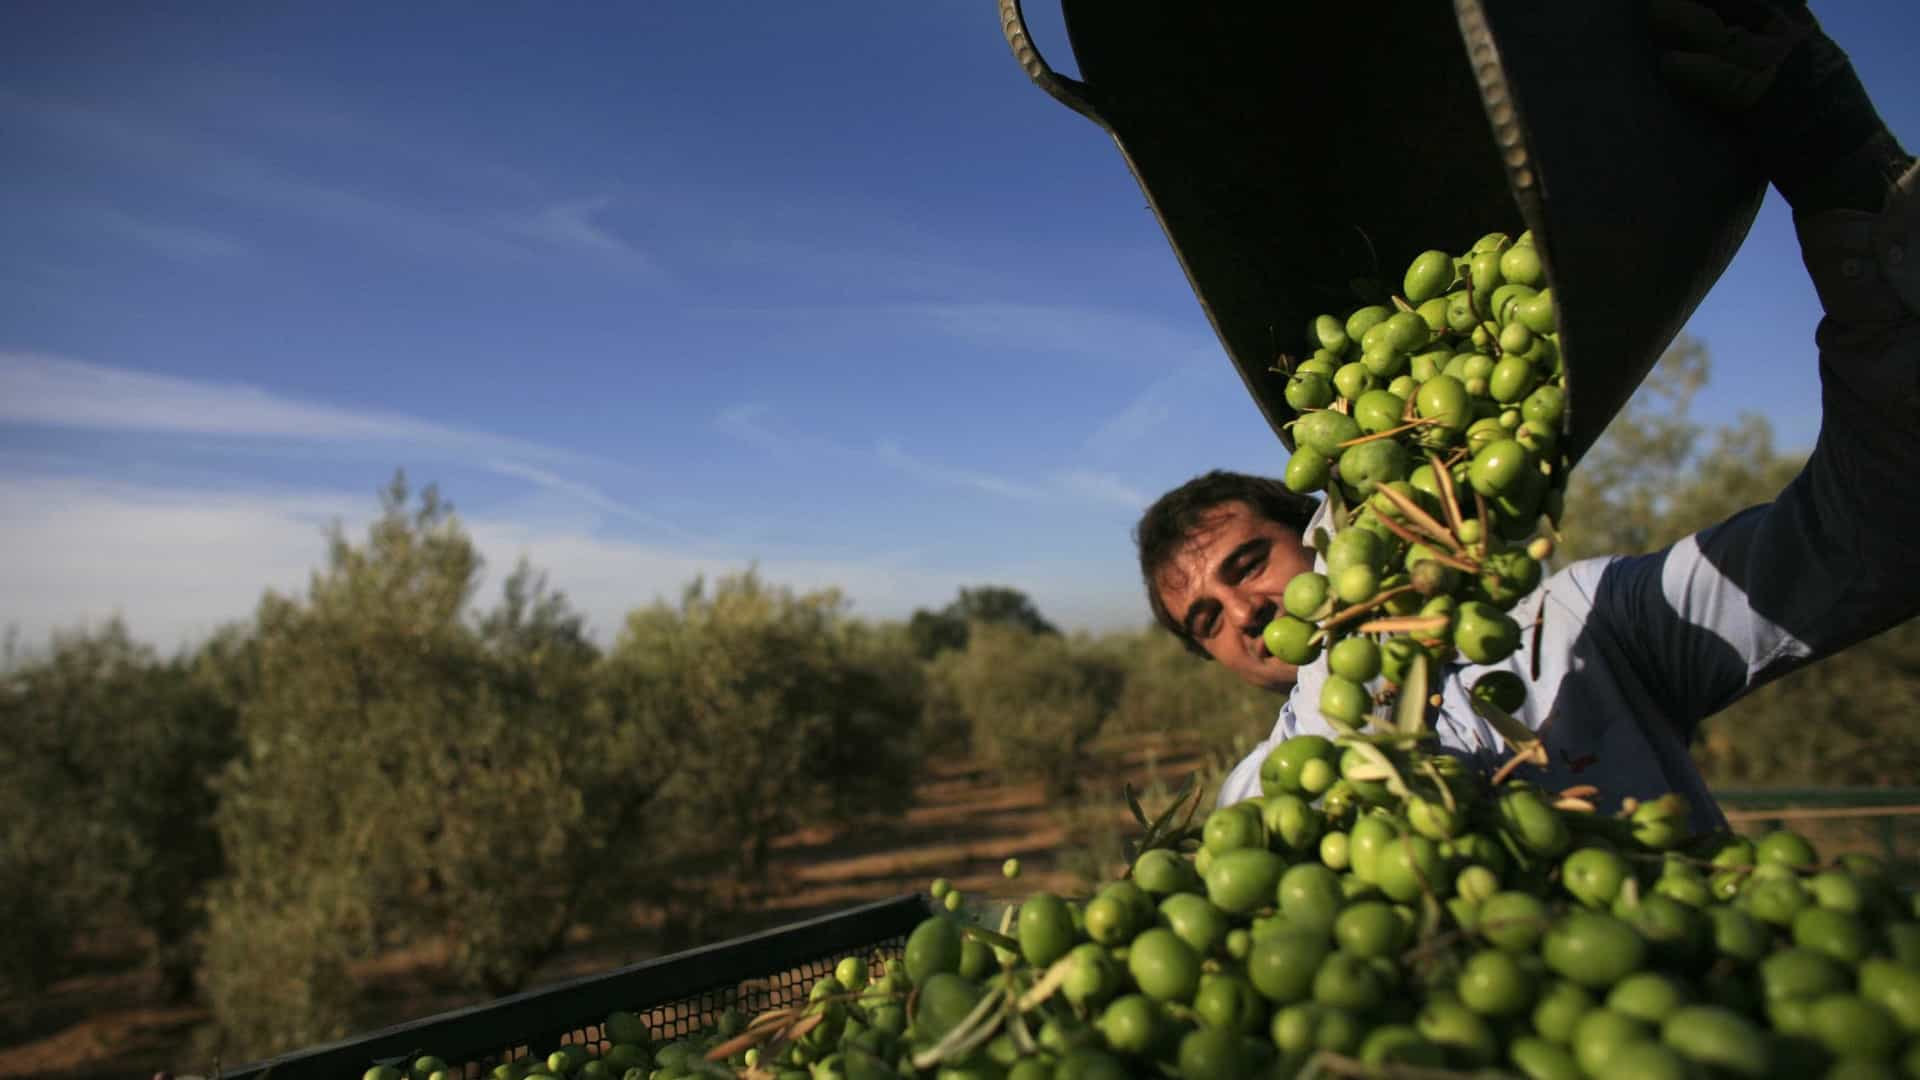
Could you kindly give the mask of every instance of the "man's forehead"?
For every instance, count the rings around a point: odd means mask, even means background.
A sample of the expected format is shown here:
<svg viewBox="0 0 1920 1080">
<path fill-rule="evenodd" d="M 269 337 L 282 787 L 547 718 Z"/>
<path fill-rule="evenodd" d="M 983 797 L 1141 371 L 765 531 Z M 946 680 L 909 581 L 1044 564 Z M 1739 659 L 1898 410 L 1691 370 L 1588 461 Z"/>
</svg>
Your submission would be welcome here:
<svg viewBox="0 0 1920 1080">
<path fill-rule="evenodd" d="M 1229 528 L 1251 516 L 1244 504 L 1233 502 L 1212 508 L 1202 514 L 1156 576 L 1163 591 L 1174 594 L 1205 575 L 1208 549 Z"/>
</svg>

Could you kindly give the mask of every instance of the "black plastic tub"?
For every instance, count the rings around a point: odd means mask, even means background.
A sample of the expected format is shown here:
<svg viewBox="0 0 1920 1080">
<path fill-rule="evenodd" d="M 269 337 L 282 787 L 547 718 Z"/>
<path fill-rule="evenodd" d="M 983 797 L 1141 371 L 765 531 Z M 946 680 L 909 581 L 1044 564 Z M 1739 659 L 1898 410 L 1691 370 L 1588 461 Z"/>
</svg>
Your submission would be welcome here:
<svg viewBox="0 0 1920 1080">
<path fill-rule="evenodd" d="M 1309 319 L 1358 304 L 1349 283 L 1362 278 L 1396 290 L 1409 261 L 1427 247 L 1464 252 L 1483 232 L 1532 230 L 1554 291 L 1568 381 L 1569 426 L 1563 446 L 1576 461 L 1617 413 L 1726 267 L 1748 232 L 1765 187 L 1719 123 L 1662 82 L 1645 5 L 1634 0 L 1350 0 L 1337 4 L 1236 0 L 1059 0 L 1079 79 L 1051 68 L 1027 32 L 1020 0 L 998 0 L 1003 31 L 1021 67 L 1042 90 L 1111 133 L 1250 395 L 1281 441 L 1292 448 L 1278 355 L 1304 352 Z"/>
<path fill-rule="evenodd" d="M 600 1027 L 610 1012 L 634 1012 L 648 1023 L 656 1043 L 691 1034 L 731 1007 L 749 1017 L 762 1011 L 804 1001 L 809 986 L 847 956 L 860 956 L 872 963 L 898 957 L 908 933 L 932 911 L 922 895 L 908 895 L 859 907 L 399 1025 L 220 1072 L 223 1079 L 357 1080 L 365 1070 L 380 1064 L 405 1065 L 424 1053 L 441 1057 L 458 1076 L 479 1077 L 498 1063 L 545 1056 L 564 1044 L 580 1044 L 596 1055 L 608 1048 Z"/>
</svg>

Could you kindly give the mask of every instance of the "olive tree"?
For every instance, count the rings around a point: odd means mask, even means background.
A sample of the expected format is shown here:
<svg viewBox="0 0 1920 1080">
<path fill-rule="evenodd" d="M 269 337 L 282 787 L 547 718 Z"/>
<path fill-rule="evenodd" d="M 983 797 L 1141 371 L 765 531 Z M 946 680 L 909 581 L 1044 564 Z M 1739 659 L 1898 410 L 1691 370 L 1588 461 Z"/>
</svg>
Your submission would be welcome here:
<svg viewBox="0 0 1920 1080">
<path fill-rule="evenodd" d="M 656 793 L 658 760 L 634 754 L 595 688 L 597 653 L 564 601 L 525 565 L 506 580 L 501 605 L 484 613 L 472 608 L 483 570 L 479 554 L 449 507 L 430 486 L 412 503 L 402 477 L 384 494 L 382 513 L 359 544 L 334 528 L 325 560 L 302 597 L 267 593 L 256 611 L 239 720 L 244 749 L 221 780 L 218 822 L 232 871 L 213 897 L 206 984 L 231 1057 L 339 1036 L 358 1024 L 353 964 L 381 949 L 441 938 L 450 943 L 450 974 L 463 985 L 494 995 L 515 990 L 562 943 L 565 930 L 619 892 L 620 875 L 646 858 L 645 832 L 632 827 Z"/>
<path fill-rule="evenodd" d="M 75 934 L 128 927 L 141 933 L 169 998 L 191 994 L 205 891 L 223 864 L 212 820 L 215 798 L 210 781 L 234 752 L 234 716 L 219 697 L 198 681 L 188 660 L 162 661 L 115 619 L 94 631 L 55 635 L 49 650 L 14 667 L 0 682 L 0 821 L 0 913 L 9 928 L 0 949 L 0 987 L 29 992 L 59 974 Z"/>
</svg>

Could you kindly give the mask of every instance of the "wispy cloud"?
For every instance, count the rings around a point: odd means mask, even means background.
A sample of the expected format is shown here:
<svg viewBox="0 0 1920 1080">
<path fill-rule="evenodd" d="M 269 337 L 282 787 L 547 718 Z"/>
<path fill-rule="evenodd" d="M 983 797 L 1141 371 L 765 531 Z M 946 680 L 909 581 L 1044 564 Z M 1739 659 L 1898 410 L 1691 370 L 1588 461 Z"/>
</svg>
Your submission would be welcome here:
<svg viewBox="0 0 1920 1080">
<path fill-rule="evenodd" d="M 1220 349 L 1203 322 L 1191 329 L 1158 318 L 1105 308 L 994 302 L 972 303 L 953 302 L 909 305 L 903 308 L 951 336 L 996 348 L 1011 348 L 1048 354 L 1098 357 L 1106 363 L 1123 362 L 1131 366 L 1173 366 L 1220 354 Z"/>
<path fill-rule="evenodd" d="M 500 459 L 488 461 L 487 468 L 495 473 L 523 480 L 545 489 L 566 495 L 589 506 L 683 540 L 698 540 L 695 535 L 665 519 L 649 514 L 610 496 L 595 486 L 561 476 L 549 470 L 523 462 Z"/>
<path fill-rule="evenodd" d="M 1150 500 L 1147 496 L 1115 474 L 1088 470 L 1070 470 L 1056 474 L 1055 481 L 1063 490 L 1090 501 L 1106 503 L 1136 511 L 1143 510 Z"/>
<path fill-rule="evenodd" d="M 1194 383 L 1194 367 L 1183 364 L 1177 371 L 1153 381 L 1121 409 L 1099 424 L 1087 438 L 1084 444 L 1088 450 L 1109 453 L 1131 447 L 1152 436 L 1174 413 L 1177 399 L 1184 388 Z"/>
<path fill-rule="evenodd" d="M 773 431 L 766 422 L 772 411 L 771 406 L 761 402 L 745 402 L 726 407 L 715 418 L 714 427 L 723 434 L 774 453 L 787 453 L 793 448 L 793 441 Z"/>
<path fill-rule="evenodd" d="M 238 239 L 216 232 L 183 225 L 153 221 L 109 207 L 99 207 L 89 215 L 106 231 L 119 237 L 132 240 L 163 256 L 184 263 L 199 265 L 235 258 L 247 253 L 248 247 Z"/>
<path fill-rule="evenodd" d="M 0 422 L 53 427 L 410 446 L 439 452 L 583 462 L 583 455 L 522 440 L 434 422 L 394 412 L 352 410 L 293 398 L 245 384 L 156 374 L 36 354 L 0 353 Z"/>
<path fill-rule="evenodd" d="M 510 220 L 507 227 L 511 231 L 543 247 L 567 251 L 595 254 L 644 263 L 650 268 L 654 267 L 652 257 L 600 220 L 613 205 L 612 197 L 601 196 L 546 205 L 523 217 Z"/>
<path fill-rule="evenodd" d="M 116 158 L 122 168 L 213 195 L 231 202 L 345 229 L 392 250 L 432 259 L 483 259 L 509 262 L 556 254 L 613 255 L 650 270 L 657 269 L 651 258 L 594 219 L 612 204 L 605 197 L 552 203 L 526 213 L 449 210 L 427 202 L 311 177 L 272 160 L 164 129 L 133 112 L 46 100 L 0 91 L 0 123 L 32 129 L 42 136 L 81 145 Z M 177 251 L 194 246 L 187 236 L 159 234 L 139 238 L 147 244 L 171 242 Z M 421 185 L 439 187 L 441 177 L 422 178 Z"/>
<path fill-rule="evenodd" d="M 1047 496 L 1042 488 L 982 472 L 936 464 L 910 455 L 893 442 L 882 442 L 876 451 L 880 461 L 888 466 L 915 477 L 934 484 L 964 488 L 1025 501 L 1043 501 Z"/>
<path fill-rule="evenodd" d="M 324 531 L 336 521 L 356 540 L 378 510 L 371 498 L 324 492 L 232 491 L 127 484 L 102 480 L 0 475 L 0 593 L 9 599 L 2 617 L 33 647 L 49 634 L 121 614 L 137 637 L 167 650 L 195 643 L 225 622 L 250 615 L 265 588 L 297 593 L 324 558 Z M 901 618 L 917 607 L 939 607 L 962 586 L 994 581 L 1024 590 L 1056 623 L 1093 629 L 1139 626 L 1146 620 L 1143 606 L 1110 587 L 1131 571 L 1122 555 L 1106 566 L 1079 557 L 1069 566 L 984 561 L 930 570 L 856 551 L 831 559 L 799 558 L 777 551 L 736 552 L 612 540 L 539 519 L 461 516 L 496 581 L 522 556 L 550 573 L 602 641 L 611 641 L 631 609 L 677 595 L 688 581 L 757 567 L 765 580 L 803 590 L 840 587 L 865 617 Z"/>
</svg>

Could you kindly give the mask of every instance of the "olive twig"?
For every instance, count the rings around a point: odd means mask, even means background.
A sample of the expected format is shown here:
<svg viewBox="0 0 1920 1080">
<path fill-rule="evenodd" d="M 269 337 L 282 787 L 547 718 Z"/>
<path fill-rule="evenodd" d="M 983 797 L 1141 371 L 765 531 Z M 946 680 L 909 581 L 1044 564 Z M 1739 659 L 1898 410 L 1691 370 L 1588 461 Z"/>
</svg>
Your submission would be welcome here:
<svg viewBox="0 0 1920 1080">
<path fill-rule="evenodd" d="M 1385 634 L 1404 633 L 1410 634 L 1438 632 L 1448 626 L 1449 618 L 1445 615 L 1434 615 L 1430 616 L 1406 616 L 1385 618 L 1363 623 L 1356 629 L 1363 633 L 1381 633 Z"/>
<path fill-rule="evenodd" d="M 1470 574 L 1477 574 L 1480 568 L 1475 564 L 1439 551 L 1433 551 L 1428 557 L 1443 564 Z M 1426 539 L 1382 514 L 1380 518 L 1381 523 L 1401 539 L 1411 544 L 1425 545 Z"/>
<path fill-rule="evenodd" d="M 1389 486 L 1381 485 L 1375 489 L 1406 516 L 1410 524 L 1418 527 L 1432 540 L 1441 544 L 1455 555 L 1464 555 L 1464 549 L 1450 531 L 1411 499 Z"/>
<path fill-rule="evenodd" d="M 1319 629 L 1314 636 L 1324 641 L 1327 631 L 1352 621 L 1383 604 L 1388 600 L 1413 590 L 1413 585 L 1409 584 L 1385 590 L 1366 600 L 1335 613 L 1320 624 Z"/>
<path fill-rule="evenodd" d="M 960 928 L 963 935 L 983 943 L 1018 952 L 1020 947 L 1017 939 L 979 926 L 968 924 Z"/>
<path fill-rule="evenodd" d="M 1406 424 L 1378 432 L 1364 435 L 1337 443 L 1336 448 L 1342 449 L 1366 443 L 1394 437 L 1413 429 L 1438 423 L 1438 418 L 1422 418 Z"/>
<path fill-rule="evenodd" d="M 1450 464 L 1444 463 L 1436 452 L 1429 450 L 1427 456 L 1441 494 L 1442 508 L 1453 533 L 1457 535 L 1463 522 L 1457 502 L 1457 495 L 1450 471 Z"/>
</svg>

